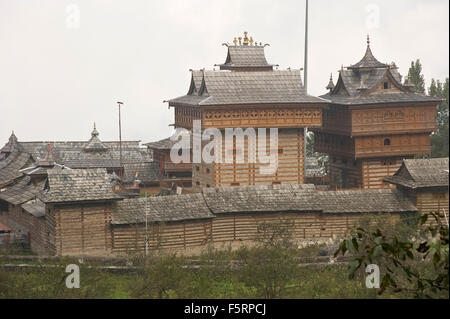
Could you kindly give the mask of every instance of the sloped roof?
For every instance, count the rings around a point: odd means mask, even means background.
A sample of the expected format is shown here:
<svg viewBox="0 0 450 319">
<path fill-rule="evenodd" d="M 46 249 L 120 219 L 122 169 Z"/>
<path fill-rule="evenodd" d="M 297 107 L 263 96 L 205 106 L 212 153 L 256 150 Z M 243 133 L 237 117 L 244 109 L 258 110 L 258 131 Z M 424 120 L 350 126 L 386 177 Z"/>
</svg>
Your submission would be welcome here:
<svg viewBox="0 0 450 319">
<path fill-rule="evenodd" d="M 33 162 L 30 155 L 27 153 L 19 152 L 18 150 L 14 150 L 6 159 L 0 161 L 0 185 L 6 184 L 23 175 L 20 171 L 21 169 L 25 168 Z"/>
<path fill-rule="evenodd" d="M 127 183 L 131 183 L 137 180 L 141 181 L 143 183 L 148 182 L 152 182 L 162 180 L 163 176 L 160 172 L 160 166 L 159 162 L 152 162 L 148 163 L 132 163 L 124 164 L 124 172 L 122 178 L 122 182 Z"/>
<path fill-rule="evenodd" d="M 6 154 L 7 153 L 11 153 L 15 150 L 19 150 L 20 151 L 22 150 L 17 138 L 13 131 L 7 143 L 0 149 L 0 160 L 4 158 Z"/>
<path fill-rule="evenodd" d="M 33 199 L 21 205 L 22 209 L 23 209 L 30 214 L 36 217 L 43 217 L 45 214 L 45 204 L 41 201 L 38 199 Z"/>
<path fill-rule="evenodd" d="M 417 209 L 410 200 L 399 191 L 395 190 L 349 190 L 347 191 L 334 191 L 318 192 L 315 197 L 316 200 L 324 213 L 381 213 L 404 212 L 415 212 Z"/>
<path fill-rule="evenodd" d="M 397 172 L 392 176 L 384 178 L 384 180 L 393 184 L 400 185 L 412 189 L 432 187 L 444 187 L 449 185 L 449 158 L 433 158 L 431 159 L 405 159 Z"/>
<path fill-rule="evenodd" d="M 88 151 L 103 151 L 108 149 L 101 141 L 98 136 L 99 136 L 99 132 L 96 129 L 95 125 L 94 123 L 94 128 L 91 134 L 91 138 L 87 143 L 87 144 L 84 149 Z"/>
<path fill-rule="evenodd" d="M 259 104 L 263 103 L 280 104 L 313 103 L 324 104 L 328 103 L 328 101 L 315 97 L 306 94 L 305 90 L 302 84 L 300 70 L 276 70 L 274 71 L 239 72 L 225 71 L 203 71 L 203 86 L 198 95 L 192 94 L 179 97 L 168 101 L 171 104 L 187 104 L 196 106 L 250 104 Z"/>
<path fill-rule="evenodd" d="M 4 232 L 8 232 L 12 231 L 12 228 L 7 225 L 0 222 L 0 231 Z"/>
<path fill-rule="evenodd" d="M 442 101 L 441 99 L 411 92 L 409 86 L 402 85 L 402 78 L 394 62 L 390 65 L 384 64 L 378 61 L 374 56 L 368 43 L 364 57 L 357 63 L 339 71 L 339 78 L 333 90 L 319 97 L 332 101 L 332 103 L 346 105 L 353 105 L 374 104 L 412 102 L 438 102 Z M 397 91 L 388 90 L 381 93 L 372 90 L 384 79 L 388 79 L 397 89 Z"/>
<path fill-rule="evenodd" d="M 12 204 L 17 205 L 21 204 L 30 200 L 37 197 L 38 194 L 43 190 L 45 185 L 45 181 L 40 181 L 38 184 L 34 185 L 29 176 L 23 176 L 15 181 L 15 183 L 11 185 L 0 190 L 0 199 L 4 200 Z"/>
<path fill-rule="evenodd" d="M 202 190 L 207 204 L 214 214 L 249 212 L 266 212 L 289 211 L 317 211 L 321 209 L 313 199 L 315 195 L 315 185 L 309 185 L 287 184 L 285 185 L 244 186 L 240 187 L 212 188 L 206 188 Z"/>
<path fill-rule="evenodd" d="M 357 63 L 348 67 L 348 69 L 355 69 L 374 68 L 383 68 L 387 67 L 387 65 L 378 61 L 374 56 L 370 48 L 370 44 L 368 43 L 365 54 L 364 55 L 362 59 Z"/>
<path fill-rule="evenodd" d="M 187 194 L 185 195 L 153 196 L 145 198 L 138 198 L 126 199 L 116 203 L 112 212 L 112 224 L 124 224 L 145 223 L 145 214 L 148 214 L 148 222 L 165 222 L 186 220 L 199 219 L 209 219 L 213 217 L 204 200 L 202 194 Z"/>
<path fill-rule="evenodd" d="M 177 139 L 173 140 L 169 137 L 158 141 L 146 143 L 144 145 L 151 149 L 162 150 L 169 150 L 177 143 L 181 140 L 180 136 L 184 136 L 184 134 L 189 135 L 189 139 L 191 140 L 192 135 L 192 131 L 187 131 L 184 130 L 180 131 L 175 131 L 173 137 L 177 136 Z"/>
<path fill-rule="evenodd" d="M 206 188 L 199 194 L 177 195 L 127 199 L 115 203 L 112 213 L 112 224 L 123 224 L 144 223 L 146 212 L 149 216 L 148 221 L 162 222 L 212 218 L 215 216 L 225 214 L 256 213 L 295 212 L 315 212 L 327 214 L 352 213 L 389 213 L 416 212 L 417 209 L 408 197 L 396 190 L 357 190 L 341 191 L 316 192 L 314 185 L 308 185 L 287 184 L 285 185 L 257 186 L 227 187 L 223 188 Z"/>
<path fill-rule="evenodd" d="M 119 142 L 113 141 L 103 141 L 102 143 L 107 149 L 99 152 L 91 151 L 86 151 L 87 142 L 77 141 L 71 141 L 63 142 L 55 141 L 50 142 L 54 158 L 57 163 L 73 168 L 115 168 L 120 167 L 120 147 Z M 143 154 L 138 141 L 122 141 L 122 151 L 123 163 L 138 163 L 152 160 Z M 48 142 L 20 142 L 26 152 L 30 153 L 35 160 L 45 158 L 48 152 L 47 149 Z"/>
<path fill-rule="evenodd" d="M 381 104 L 392 103 L 399 103 L 422 102 L 440 102 L 441 100 L 434 97 L 424 95 L 410 92 L 404 92 L 400 93 L 372 94 L 351 97 L 342 95 L 331 95 L 328 93 L 320 97 L 331 100 L 334 104 L 351 105 Z"/>
<path fill-rule="evenodd" d="M 66 202 L 108 200 L 114 200 L 121 199 L 121 197 L 113 192 L 110 183 L 110 178 L 105 169 L 52 169 L 48 171 L 48 184 L 49 188 L 42 192 L 39 197 L 44 203 Z"/>
<path fill-rule="evenodd" d="M 267 59 L 266 61 L 264 50 L 264 46 L 247 46 L 241 45 L 242 46 L 235 45 L 233 46 L 229 45 L 228 50 L 227 57 L 225 63 L 219 65 L 221 69 L 226 69 L 253 68 L 268 68 L 272 69 L 272 65 L 268 64 Z"/>
</svg>

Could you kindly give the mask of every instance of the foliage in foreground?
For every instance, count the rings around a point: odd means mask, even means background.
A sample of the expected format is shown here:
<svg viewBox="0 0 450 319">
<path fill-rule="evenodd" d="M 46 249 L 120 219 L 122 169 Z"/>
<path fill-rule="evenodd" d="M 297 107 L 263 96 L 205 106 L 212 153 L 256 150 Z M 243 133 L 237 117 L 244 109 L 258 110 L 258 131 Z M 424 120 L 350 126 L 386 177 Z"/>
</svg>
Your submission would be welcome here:
<svg viewBox="0 0 450 319">
<path fill-rule="evenodd" d="M 367 289 L 365 283 L 365 273 L 356 273 L 351 279 L 347 275 L 346 266 L 339 264 L 298 266 L 298 257 L 317 256 L 318 249 L 299 249 L 292 244 L 290 222 L 281 220 L 277 223 L 259 225 L 258 245 L 233 251 L 229 247 L 220 249 L 208 246 L 201 255 L 194 258 L 182 257 L 154 250 L 149 256 L 130 256 L 129 261 L 136 267 L 134 271 L 111 272 L 95 267 L 101 265 L 89 262 L 80 265 L 81 278 L 79 289 L 68 289 L 65 285 L 65 265 L 78 262 L 77 260 L 68 258 L 52 262 L 37 263 L 43 267 L 12 271 L 0 266 L 0 298 L 219 298 L 223 299 L 256 298 L 406 298 L 412 296 L 405 291 L 398 292 L 386 291 L 380 297 L 375 289 Z M 396 228 L 395 233 L 402 243 L 411 233 L 411 225 L 402 229 Z M 386 232 L 390 227 L 377 223 Z"/>
<path fill-rule="evenodd" d="M 350 278 L 353 278 L 358 271 L 363 272 L 367 265 L 372 264 L 378 265 L 382 274 L 381 284 L 378 292 L 379 296 L 389 289 L 394 293 L 402 292 L 417 298 L 448 298 L 449 286 L 449 230 L 448 225 L 443 224 L 439 214 L 432 213 L 422 215 L 418 221 L 419 228 L 407 235 L 399 233 L 393 233 L 379 225 L 363 227 L 358 227 L 351 238 L 342 241 L 335 256 L 340 253 L 354 255 L 354 260 L 350 265 L 348 270 Z M 435 217 L 433 221 L 427 223 L 429 216 Z"/>
</svg>

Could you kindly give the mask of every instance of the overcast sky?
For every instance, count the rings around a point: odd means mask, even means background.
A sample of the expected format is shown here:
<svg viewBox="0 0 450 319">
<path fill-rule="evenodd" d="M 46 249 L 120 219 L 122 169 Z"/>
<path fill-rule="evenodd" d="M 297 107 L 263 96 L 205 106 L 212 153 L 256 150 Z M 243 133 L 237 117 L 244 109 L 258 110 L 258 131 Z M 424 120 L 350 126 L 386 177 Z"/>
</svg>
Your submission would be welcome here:
<svg viewBox="0 0 450 319">
<path fill-rule="evenodd" d="M 124 140 L 140 140 L 144 143 L 164 138 L 172 133 L 173 111 L 162 101 L 187 93 L 190 79 L 189 69 L 212 69 L 216 63 L 224 63 L 227 50 L 221 43 L 230 42 L 245 31 L 257 41 L 271 44 L 265 49 L 268 63 L 279 64 L 281 69 L 303 67 L 304 51 L 304 0 L 291 1 L 259 0 L 245 1 L 223 0 L 171 1 L 71 0 L 0 0 L 0 147 L 5 143 L 13 129 L 20 141 L 53 140 L 88 140 L 95 121 L 102 140 L 118 140 L 118 116 L 116 100 L 124 101 L 122 116 L 122 136 Z M 308 92 L 313 95 L 324 95 L 331 71 L 336 81 L 341 65 L 347 66 L 360 60 L 365 52 L 366 34 L 370 34 L 372 51 L 378 60 L 385 63 L 395 61 L 401 74 L 405 76 L 412 60 L 420 58 L 428 87 L 431 78 L 443 79 L 449 75 L 449 0 L 370 0 L 310 0 L 309 63 Z"/>
</svg>

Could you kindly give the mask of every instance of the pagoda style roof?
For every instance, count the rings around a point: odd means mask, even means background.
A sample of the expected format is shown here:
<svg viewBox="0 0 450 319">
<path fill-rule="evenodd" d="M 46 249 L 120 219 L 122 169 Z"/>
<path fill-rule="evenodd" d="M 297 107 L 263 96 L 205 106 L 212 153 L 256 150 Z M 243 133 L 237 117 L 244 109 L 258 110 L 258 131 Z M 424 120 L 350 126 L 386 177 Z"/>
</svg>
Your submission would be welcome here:
<svg viewBox="0 0 450 319">
<path fill-rule="evenodd" d="M 379 62 L 374 56 L 370 47 L 370 42 L 368 38 L 366 52 L 363 58 L 357 63 L 346 68 L 342 67 L 339 73 L 339 79 L 334 87 L 330 84 L 326 87 L 331 91 L 320 97 L 327 99 L 336 104 L 349 105 L 377 104 L 390 103 L 427 102 L 435 102 L 440 103 L 441 99 L 412 92 L 410 83 L 402 84 L 402 77 L 394 63 L 386 64 Z"/>
<path fill-rule="evenodd" d="M 246 71 L 259 70 L 273 70 L 273 65 L 269 64 L 266 59 L 264 49 L 269 44 L 261 45 L 254 41 L 252 37 L 248 38 L 248 33 L 244 31 L 244 37 L 235 38 L 233 39 L 234 46 L 227 43 L 222 44 L 228 46 L 228 51 L 225 63 L 217 65 L 222 70 Z"/>
<path fill-rule="evenodd" d="M 265 56 L 264 49 L 269 44 L 256 43 L 252 37 L 247 37 L 247 32 L 244 32 L 244 37 L 235 38 L 232 45 L 224 43 L 227 47 L 227 56 L 224 64 L 219 64 L 220 70 L 192 70 L 190 87 L 187 94 L 168 101 L 170 105 L 208 106 L 258 104 L 311 104 L 325 104 L 330 102 L 320 98 L 308 95 L 303 86 L 301 76 L 301 69 L 273 70 L 273 65 L 268 63 Z"/>
<path fill-rule="evenodd" d="M 435 158 L 431 159 L 404 159 L 402 165 L 394 175 L 384 178 L 385 181 L 394 184 L 413 189 L 433 187 L 448 187 L 449 183 L 449 158 Z"/>
<path fill-rule="evenodd" d="M 96 126 L 94 122 L 94 128 L 91 134 L 91 138 L 88 142 L 84 149 L 87 151 L 104 151 L 108 149 L 101 141 L 98 136 L 99 136 L 99 132 L 96 130 Z"/>
<path fill-rule="evenodd" d="M 300 70 L 289 70 L 257 71 L 250 72 L 216 71 L 210 71 L 202 70 L 202 83 L 198 95 L 191 90 L 188 94 L 168 101 L 170 105 L 175 104 L 184 104 L 198 106 L 249 104 L 299 104 L 297 103 L 325 104 L 329 101 L 306 94 L 305 90 L 302 84 Z"/>
<path fill-rule="evenodd" d="M 14 132 L 12 132 L 7 143 L 0 149 L 0 160 L 4 159 L 11 153 L 15 150 L 17 150 L 21 151 L 22 149 Z"/>
<path fill-rule="evenodd" d="M 368 35 L 367 40 L 367 46 L 365 54 L 361 60 L 357 63 L 348 67 L 348 69 L 366 69 L 381 68 L 385 68 L 389 65 L 380 62 L 375 58 L 371 50 L 370 45 L 370 40 Z"/>
<path fill-rule="evenodd" d="M 258 69 L 273 70 L 273 65 L 267 63 L 264 51 L 265 46 L 238 46 L 228 46 L 228 52 L 227 57 L 225 63 L 217 65 L 222 70 L 233 70 L 237 71 L 241 70 Z"/>
</svg>

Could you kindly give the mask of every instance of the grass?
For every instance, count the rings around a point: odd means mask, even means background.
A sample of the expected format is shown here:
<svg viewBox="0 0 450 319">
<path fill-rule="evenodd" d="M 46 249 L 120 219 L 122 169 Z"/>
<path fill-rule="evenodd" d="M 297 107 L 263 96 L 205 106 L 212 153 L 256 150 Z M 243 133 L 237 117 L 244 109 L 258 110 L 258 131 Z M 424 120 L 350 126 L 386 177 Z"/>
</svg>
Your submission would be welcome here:
<svg viewBox="0 0 450 319">
<path fill-rule="evenodd" d="M 239 270 L 218 270 L 213 268 L 202 268 L 195 270 L 187 268 L 176 268 L 176 273 L 165 272 L 165 276 L 159 276 L 159 281 L 152 286 L 151 279 L 159 275 L 153 271 L 148 274 L 139 272 L 135 273 L 115 273 L 83 268 L 82 264 L 80 272 L 80 289 L 69 289 L 65 287 L 65 276 L 64 267 L 56 268 L 29 269 L 10 271 L 0 268 L 0 298 L 99 298 L 116 299 L 139 298 L 186 298 L 233 299 L 262 298 L 257 288 L 249 286 L 241 279 Z M 293 279 L 288 282 L 284 291 L 280 298 L 300 299 L 361 298 L 380 298 L 376 293 L 375 289 L 366 288 L 364 278 L 348 279 L 346 267 L 341 265 L 330 265 L 323 267 L 310 266 L 299 268 Z M 407 296 L 384 294 L 381 298 L 403 298 Z M 180 260 L 174 259 L 172 265 L 165 265 L 169 267 L 175 267 Z M 163 290 L 164 294 L 158 295 L 157 291 Z M 145 283 L 150 285 L 145 289 Z"/>
</svg>

